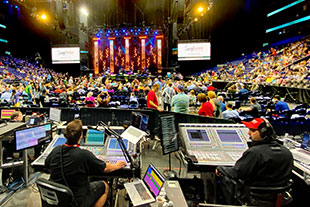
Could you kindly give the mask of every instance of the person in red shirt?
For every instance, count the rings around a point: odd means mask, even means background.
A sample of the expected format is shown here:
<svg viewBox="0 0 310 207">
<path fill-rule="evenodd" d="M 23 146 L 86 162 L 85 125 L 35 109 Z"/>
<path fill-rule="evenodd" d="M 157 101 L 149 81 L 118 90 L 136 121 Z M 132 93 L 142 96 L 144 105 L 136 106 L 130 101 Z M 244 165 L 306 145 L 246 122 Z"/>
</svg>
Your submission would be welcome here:
<svg viewBox="0 0 310 207">
<path fill-rule="evenodd" d="M 201 93 L 197 95 L 197 99 L 201 104 L 201 106 L 198 112 L 199 115 L 204 116 L 213 117 L 213 112 L 214 110 L 212 105 L 209 101 L 209 98 L 205 95 L 207 94 Z"/>
<path fill-rule="evenodd" d="M 147 96 L 147 108 L 154 109 L 155 109 L 159 111 L 163 111 L 164 110 L 160 107 L 159 107 L 157 98 L 155 94 L 159 89 L 159 83 L 158 85 L 157 83 L 152 86 L 152 90 L 150 90 Z"/>
</svg>

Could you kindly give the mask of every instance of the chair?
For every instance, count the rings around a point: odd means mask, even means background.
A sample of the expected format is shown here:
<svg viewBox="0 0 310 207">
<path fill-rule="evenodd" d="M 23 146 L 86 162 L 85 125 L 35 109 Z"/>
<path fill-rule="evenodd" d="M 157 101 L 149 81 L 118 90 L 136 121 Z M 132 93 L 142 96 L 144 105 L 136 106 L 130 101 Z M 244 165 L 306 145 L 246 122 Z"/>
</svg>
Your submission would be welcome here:
<svg viewBox="0 0 310 207">
<path fill-rule="evenodd" d="M 73 202 L 73 194 L 71 190 L 66 186 L 52 181 L 47 180 L 43 178 L 39 178 L 36 183 L 38 187 L 40 192 L 41 200 L 42 207 L 52 207 L 56 206 L 67 207 L 71 207 Z"/>
</svg>

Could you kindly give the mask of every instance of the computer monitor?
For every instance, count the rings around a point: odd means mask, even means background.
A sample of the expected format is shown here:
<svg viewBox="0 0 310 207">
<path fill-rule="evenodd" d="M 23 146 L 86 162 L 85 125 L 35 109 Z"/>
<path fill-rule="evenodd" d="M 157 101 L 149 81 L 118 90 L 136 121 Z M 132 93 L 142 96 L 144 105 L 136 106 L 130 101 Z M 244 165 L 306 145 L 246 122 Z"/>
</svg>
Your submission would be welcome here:
<svg viewBox="0 0 310 207">
<path fill-rule="evenodd" d="M 46 126 L 42 125 L 44 126 L 37 126 L 29 128 L 18 130 L 15 131 L 14 134 L 16 149 L 17 151 L 22 150 L 36 146 L 39 144 L 39 140 L 45 138 L 46 136 Z"/>
<path fill-rule="evenodd" d="M 50 120 L 57 122 L 59 122 L 60 124 L 61 120 L 61 109 L 55 108 L 50 108 L 50 111 L 49 116 Z"/>
<path fill-rule="evenodd" d="M 207 134 L 206 130 L 202 129 L 188 129 L 186 130 L 188 137 L 189 141 L 192 142 L 210 142 L 210 140 Z"/>
<path fill-rule="evenodd" d="M 221 129 L 216 130 L 217 133 L 219 138 L 222 143 L 241 143 L 243 142 L 241 137 L 238 134 L 236 130 L 228 129 L 230 130 Z"/>
<path fill-rule="evenodd" d="M 304 132 L 303 139 L 302 138 L 301 148 L 306 149 L 304 150 L 310 151 L 310 141 L 309 143 L 310 139 L 309 132 Z"/>
<path fill-rule="evenodd" d="M 121 151 L 121 149 L 119 143 L 116 138 L 110 138 L 109 140 L 107 149 L 110 150 L 114 150 L 112 151 L 116 150 Z M 126 149 L 127 149 L 127 151 L 129 150 L 129 146 L 128 141 L 129 140 L 123 139 L 124 144 Z"/>
<path fill-rule="evenodd" d="M 146 131 L 148 127 L 149 118 L 150 118 L 149 116 L 141 113 L 136 112 L 132 112 L 131 117 L 131 125 L 144 131 Z"/>
<path fill-rule="evenodd" d="M 87 132 L 85 142 L 86 145 L 101 145 L 101 147 L 104 143 L 104 131 L 100 131 L 91 129 L 88 129 Z"/>
<path fill-rule="evenodd" d="M 45 137 L 39 139 L 38 141 L 38 145 L 43 145 L 49 143 L 53 140 L 52 133 L 52 124 L 50 123 L 45 123 L 47 124 L 43 124 L 39 126 L 43 126 L 45 127 L 45 131 L 46 135 Z"/>
<path fill-rule="evenodd" d="M 15 110 L 13 109 L 2 109 L 1 112 L 1 119 L 10 119 L 13 112 L 14 114 Z"/>
<path fill-rule="evenodd" d="M 178 151 L 179 149 L 178 139 L 175 124 L 175 120 L 174 115 L 162 115 L 164 116 L 160 116 L 160 120 L 161 134 L 160 133 L 161 139 L 162 151 L 164 155 L 169 154 L 173 152 Z"/>
</svg>

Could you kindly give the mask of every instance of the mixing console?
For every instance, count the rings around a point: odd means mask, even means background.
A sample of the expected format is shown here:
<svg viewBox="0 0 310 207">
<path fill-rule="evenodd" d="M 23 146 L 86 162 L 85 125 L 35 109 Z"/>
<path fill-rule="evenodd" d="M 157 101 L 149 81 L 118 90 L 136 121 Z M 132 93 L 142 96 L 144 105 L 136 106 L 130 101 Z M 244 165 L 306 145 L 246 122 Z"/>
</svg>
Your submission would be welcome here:
<svg viewBox="0 0 310 207">
<path fill-rule="evenodd" d="M 247 129 L 244 125 L 236 124 L 179 124 L 179 130 L 181 137 L 181 139 L 188 155 L 195 156 L 198 161 L 197 165 L 232 165 L 241 157 L 243 153 L 247 148 L 247 139 L 248 141 Z"/>
</svg>

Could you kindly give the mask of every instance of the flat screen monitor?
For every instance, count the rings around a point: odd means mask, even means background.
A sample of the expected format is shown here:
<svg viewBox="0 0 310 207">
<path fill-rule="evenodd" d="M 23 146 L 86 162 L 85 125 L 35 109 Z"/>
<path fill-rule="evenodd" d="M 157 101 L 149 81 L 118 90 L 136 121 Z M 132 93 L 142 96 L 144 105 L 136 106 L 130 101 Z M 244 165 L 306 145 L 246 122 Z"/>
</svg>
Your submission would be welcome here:
<svg viewBox="0 0 310 207">
<path fill-rule="evenodd" d="M 136 112 L 132 112 L 131 117 L 131 125 L 137 128 L 142 130 L 143 131 L 147 131 L 149 119 L 149 116 L 141 113 Z"/>
<path fill-rule="evenodd" d="M 55 108 L 50 108 L 50 111 L 49 116 L 50 120 L 57 122 L 61 122 L 61 109 Z"/>
<path fill-rule="evenodd" d="M 162 151 L 164 155 L 167 154 L 174 152 L 179 150 L 179 147 L 177 134 L 175 126 L 175 120 L 174 115 L 162 115 L 164 116 L 160 116 L 161 136 Z"/>
<path fill-rule="evenodd" d="M 53 144 L 52 148 L 55 148 L 56 146 L 65 144 L 67 140 L 65 137 L 58 137 L 54 144 Z"/>
<path fill-rule="evenodd" d="M 238 134 L 236 130 L 231 129 L 227 130 L 223 129 L 217 129 L 216 131 L 221 142 L 224 143 L 241 143 L 243 142 L 241 138 Z"/>
<path fill-rule="evenodd" d="M 80 48 L 78 47 L 54 47 L 56 48 L 52 48 L 52 64 L 76 64 L 80 63 Z"/>
<path fill-rule="evenodd" d="M 210 142 L 210 140 L 206 132 L 206 130 L 198 129 L 187 129 L 186 131 L 190 142 Z"/>
<path fill-rule="evenodd" d="M 203 60 L 210 60 L 211 58 L 211 46 L 210 42 L 188 42 L 186 43 L 178 43 L 178 61 L 184 61 Z"/>
<path fill-rule="evenodd" d="M 45 131 L 46 135 L 45 137 L 39 139 L 38 141 L 38 145 L 43 145 L 49 143 L 53 140 L 52 133 L 52 125 L 51 123 L 48 123 L 40 125 L 45 127 Z"/>
<path fill-rule="evenodd" d="M 15 110 L 13 109 L 2 109 L 1 112 L 1 119 L 10 119 L 13 112 L 14 114 Z"/>
<path fill-rule="evenodd" d="M 120 147 L 119 143 L 116 138 L 110 138 L 109 140 L 107 149 L 110 150 L 117 150 L 121 151 L 121 147 Z M 129 140 L 123 139 L 124 144 L 126 149 L 127 149 L 127 151 L 129 150 L 129 146 L 128 141 Z"/>
<path fill-rule="evenodd" d="M 91 129 L 88 129 L 87 132 L 86 136 L 86 140 L 85 144 L 88 145 L 103 145 L 104 143 L 104 131 L 100 131 Z"/>
<path fill-rule="evenodd" d="M 46 136 L 46 126 L 42 125 L 43 126 L 37 126 L 29 128 L 22 129 L 20 130 L 16 130 L 14 133 L 15 142 L 17 151 L 22 150 L 33 147 L 38 145 L 40 139 L 44 139 Z"/>
</svg>

